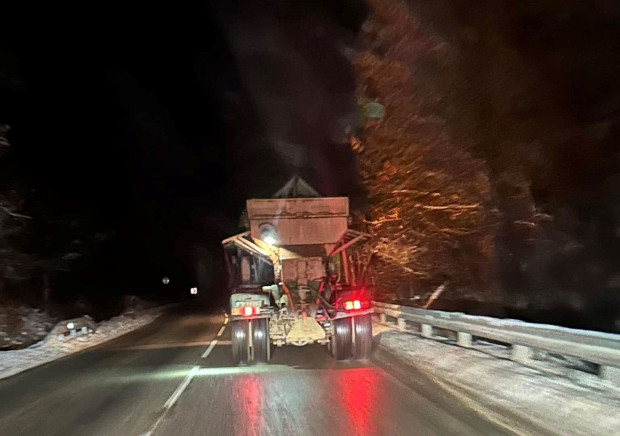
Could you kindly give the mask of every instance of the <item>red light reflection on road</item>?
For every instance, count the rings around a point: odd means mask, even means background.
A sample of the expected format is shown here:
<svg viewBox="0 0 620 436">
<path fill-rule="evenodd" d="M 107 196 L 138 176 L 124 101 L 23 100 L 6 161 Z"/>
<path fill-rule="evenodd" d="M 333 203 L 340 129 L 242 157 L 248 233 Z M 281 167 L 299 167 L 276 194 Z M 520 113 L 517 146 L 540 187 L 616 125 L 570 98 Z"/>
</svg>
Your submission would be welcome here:
<svg viewBox="0 0 620 436">
<path fill-rule="evenodd" d="M 341 370 L 333 372 L 337 379 L 337 390 L 340 394 L 342 403 L 342 409 L 344 413 L 344 426 L 339 434 L 372 435 L 378 434 L 375 426 L 378 421 L 374 413 L 379 403 L 383 400 L 379 384 L 379 376 L 376 368 L 359 368 L 355 369 Z"/>
<path fill-rule="evenodd" d="M 261 411 L 262 405 L 262 394 L 260 381 L 256 375 L 249 374 L 244 376 L 235 377 L 233 380 L 233 394 L 236 398 L 235 404 L 234 427 L 234 434 L 239 435 L 251 435 L 255 436 L 260 434 Z M 227 419 L 231 417 L 220 417 L 223 419 Z"/>
</svg>

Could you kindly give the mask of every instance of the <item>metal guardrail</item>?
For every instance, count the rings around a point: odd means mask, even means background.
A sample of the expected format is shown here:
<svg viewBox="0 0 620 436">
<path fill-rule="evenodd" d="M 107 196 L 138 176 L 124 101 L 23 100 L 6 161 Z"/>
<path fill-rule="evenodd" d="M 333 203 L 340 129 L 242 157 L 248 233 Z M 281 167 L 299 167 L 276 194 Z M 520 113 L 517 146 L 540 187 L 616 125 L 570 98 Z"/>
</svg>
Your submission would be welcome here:
<svg viewBox="0 0 620 436">
<path fill-rule="evenodd" d="M 468 348 L 472 347 L 473 338 L 489 339 L 512 346 L 511 359 L 524 364 L 532 357 L 533 350 L 543 350 L 558 355 L 576 358 L 599 365 L 601 378 L 620 384 L 620 335 L 559 327 L 550 325 L 528 323 L 520 321 L 468 315 L 461 313 L 434 311 L 377 302 L 373 302 L 375 313 L 379 314 L 381 323 L 387 323 L 388 318 L 395 318 L 398 328 L 404 331 L 408 331 L 408 322 L 420 325 L 421 337 L 434 338 L 434 328 L 456 332 L 458 345 Z"/>
</svg>

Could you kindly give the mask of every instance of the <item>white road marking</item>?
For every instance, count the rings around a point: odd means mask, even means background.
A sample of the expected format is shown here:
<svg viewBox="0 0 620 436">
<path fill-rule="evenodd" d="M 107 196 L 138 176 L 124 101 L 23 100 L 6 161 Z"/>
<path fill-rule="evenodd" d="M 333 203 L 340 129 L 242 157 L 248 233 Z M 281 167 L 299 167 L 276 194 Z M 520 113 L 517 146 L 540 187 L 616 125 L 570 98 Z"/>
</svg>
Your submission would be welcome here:
<svg viewBox="0 0 620 436">
<path fill-rule="evenodd" d="M 151 428 L 146 432 L 141 434 L 140 436 L 152 436 L 152 435 L 158 427 L 161 422 L 166 415 L 169 409 L 164 409 L 164 411 L 155 422 Z"/>
<path fill-rule="evenodd" d="M 200 370 L 200 366 L 194 366 L 188 373 L 181 383 L 166 402 L 164 406 L 164 410 L 163 412 L 148 431 L 141 434 L 140 436 L 151 436 L 157 428 L 166 415 L 168 411 L 175 403 L 183 392 L 187 387 L 193 378 Z"/>
<path fill-rule="evenodd" d="M 166 402 L 164 406 L 167 409 L 171 408 L 175 403 L 183 392 L 187 387 L 191 381 L 193 377 L 197 374 L 200 369 L 200 366 L 194 366 L 186 376 L 182 383 L 179 386 L 172 395 Z"/>
<path fill-rule="evenodd" d="M 216 339 L 214 339 L 204 353 L 203 352 L 202 358 L 207 358 L 210 353 L 213 349 L 217 343 L 219 341 Z"/>
<path fill-rule="evenodd" d="M 200 370 L 200 366 L 194 366 L 187 374 L 179 386 L 168 399 L 164 405 L 164 411 L 155 422 L 149 431 L 143 433 L 139 436 L 152 436 L 153 432 L 155 431 L 170 409 L 177 401 L 185 389 L 187 388 L 194 377 Z M 209 346 L 202 355 L 202 359 L 206 359 L 217 344 L 217 339 L 213 339 L 209 345 Z M 228 314 L 224 311 L 224 324 L 217 333 L 217 337 L 222 335 L 226 329 L 226 324 L 228 324 Z"/>
<path fill-rule="evenodd" d="M 181 395 L 201 368 L 200 366 L 194 366 L 188 373 L 184 379 L 164 405 L 164 413 L 162 413 L 153 425 L 150 430 L 149 430 L 139 436 L 151 436 L 157 428 L 169 410 L 176 402 Z M 206 359 L 218 342 L 218 339 L 213 339 L 210 344 L 201 357 Z M 224 313 L 225 317 L 224 324 L 220 329 L 217 334 L 218 337 L 222 335 L 225 330 L 225 325 L 229 322 L 228 314 Z"/>
</svg>

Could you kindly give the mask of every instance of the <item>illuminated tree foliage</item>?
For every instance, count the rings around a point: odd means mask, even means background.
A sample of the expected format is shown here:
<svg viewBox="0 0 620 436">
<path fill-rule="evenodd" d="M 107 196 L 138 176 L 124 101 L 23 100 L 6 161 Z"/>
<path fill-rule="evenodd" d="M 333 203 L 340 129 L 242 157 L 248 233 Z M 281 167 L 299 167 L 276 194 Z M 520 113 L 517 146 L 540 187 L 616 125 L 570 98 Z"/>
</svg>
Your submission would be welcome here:
<svg viewBox="0 0 620 436">
<path fill-rule="evenodd" d="M 443 118 L 427 108 L 435 105 L 443 95 L 422 83 L 417 66 L 442 58 L 443 42 L 425 33 L 412 18 L 405 5 L 398 0 L 370 0 L 372 12 L 363 29 L 365 50 L 357 53 L 354 64 L 358 79 L 358 92 L 363 128 L 350 138 L 350 146 L 358 153 L 362 180 L 369 193 L 370 211 L 363 220 L 375 237 L 374 283 L 379 291 L 404 296 L 412 286 L 419 290 L 430 290 L 444 283 L 452 290 L 464 287 L 483 289 L 493 281 L 495 252 L 494 241 L 496 215 L 492 206 L 491 188 L 484 162 L 474 157 L 454 138 L 448 137 Z M 368 102 L 375 104 L 371 109 L 375 115 L 368 115 Z M 384 115 L 377 107 L 378 103 L 385 108 Z"/>
</svg>

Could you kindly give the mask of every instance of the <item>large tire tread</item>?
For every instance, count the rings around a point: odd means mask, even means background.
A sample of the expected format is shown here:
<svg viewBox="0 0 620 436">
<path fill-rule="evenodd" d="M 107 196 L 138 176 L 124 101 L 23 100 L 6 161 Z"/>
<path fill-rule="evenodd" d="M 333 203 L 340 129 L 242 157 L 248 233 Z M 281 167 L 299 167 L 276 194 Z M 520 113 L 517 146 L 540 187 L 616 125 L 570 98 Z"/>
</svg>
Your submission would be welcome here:
<svg viewBox="0 0 620 436">
<path fill-rule="evenodd" d="M 245 320 L 236 320 L 231 322 L 231 339 L 233 363 L 237 365 L 242 364 L 240 365 L 248 364 L 250 360 L 249 339 L 248 335 L 249 331 L 249 322 Z"/>
<path fill-rule="evenodd" d="M 354 326 L 355 341 L 353 353 L 355 359 L 369 359 L 372 351 L 372 319 L 370 314 L 357 316 L 354 319 Z"/>
<path fill-rule="evenodd" d="M 253 360 L 257 363 L 268 363 L 271 357 L 271 353 L 269 335 L 269 319 L 263 318 L 261 319 L 256 319 L 252 320 L 252 330 Z"/>
<path fill-rule="evenodd" d="M 342 318 L 334 321 L 334 335 L 332 336 L 331 347 L 332 356 L 337 360 L 346 360 L 352 358 L 352 329 L 351 318 Z"/>
</svg>

